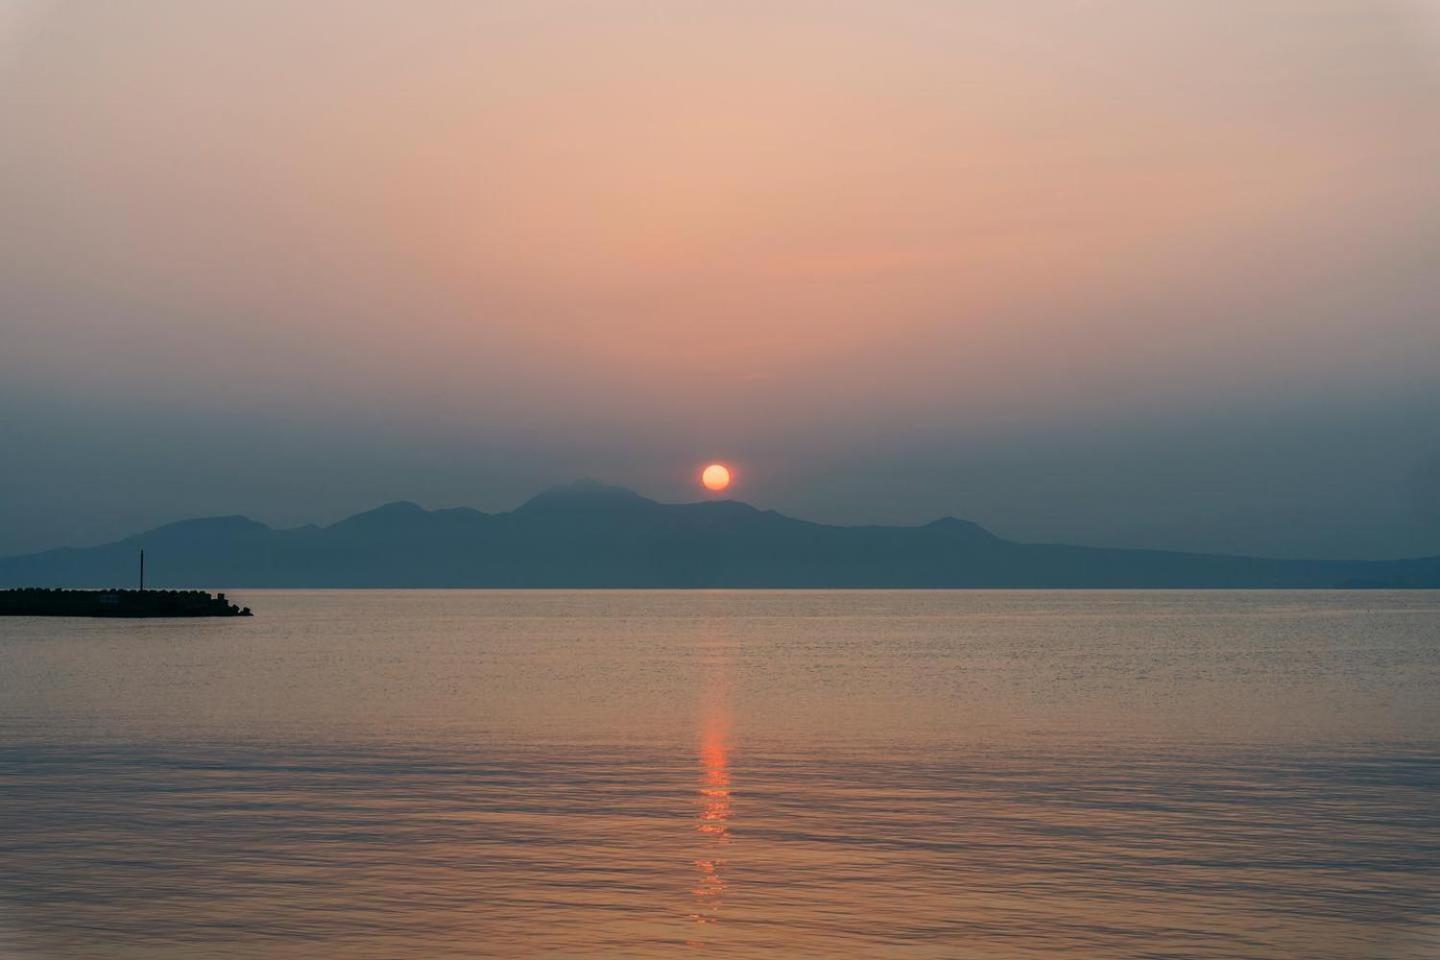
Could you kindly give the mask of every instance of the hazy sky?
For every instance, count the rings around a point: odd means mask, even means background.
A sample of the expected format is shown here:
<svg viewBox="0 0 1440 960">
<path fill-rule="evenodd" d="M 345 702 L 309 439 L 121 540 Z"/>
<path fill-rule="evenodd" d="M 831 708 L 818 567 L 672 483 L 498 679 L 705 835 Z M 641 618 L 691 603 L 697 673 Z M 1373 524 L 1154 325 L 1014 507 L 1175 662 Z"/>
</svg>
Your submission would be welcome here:
<svg viewBox="0 0 1440 960">
<path fill-rule="evenodd" d="M 506 510 L 541 487 L 591 474 L 666 500 L 698 498 L 694 472 L 712 457 L 737 465 L 737 497 L 803 517 L 840 522 L 918 522 L 953 513 L 1017 539 L 1327 556 L 1440 554 L 1440 0 L 850 0 L 589 2 L 413 0 L 0 0 L 0 553 L 97 542 L 180 517 L 239 512 L 278 525 L 329 521 L 389 499 Z"/>
</svg>

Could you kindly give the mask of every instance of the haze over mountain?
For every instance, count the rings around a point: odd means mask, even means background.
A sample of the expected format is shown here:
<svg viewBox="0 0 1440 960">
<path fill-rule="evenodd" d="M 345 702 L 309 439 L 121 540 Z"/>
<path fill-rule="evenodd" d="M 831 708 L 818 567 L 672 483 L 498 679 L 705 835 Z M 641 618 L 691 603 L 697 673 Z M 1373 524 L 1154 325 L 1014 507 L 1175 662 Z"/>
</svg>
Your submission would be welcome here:
<svg viewBox="0 0 1440 960">
<path fill-rule="evenodd" d="M 972 516 L 1009 539 L 1268 556 L 1378 559 L 1440 554 L 1440 122 L 1440 4 L 1433 0 L 1071 0 L 537 3 L 532 0 L 148 0 L 137 3 L 0 1 L 0 556 L 103 543 L 179 518 L 239 512 L 282 527 L 339 520 L 394 496 L 503 512 L 536 490 L 582 475 L 605 476 L 672 502 L 692 496 L 695 467 L 714 458 L 737 466 L 746 498 L 822 523 L 916 525 L 946 514 Z"/>
<path fill-rule="evenodd" d="M 135 582 L 137 552 L 145 548 L 150 586 L 337 587 L 1198 587 L 1440 586 L 1440 557 L 1386 562 L 1309 561 L 1023 543 L 1004 540 L 971 522 L 948 516 L 922 526 L 834 526 L 808 522 L 733 500 L 662 504 L 627 489 L 586 480 L 541 493 L 511 512 L 489 514 L 466 508 L 431 510 L 400 500 L 330 525 L 277 530 L 239 515 L 177 522 L 100 547 L 65 548 L 0 560 L 0 586 L 119 586 Z"/>
</svg>

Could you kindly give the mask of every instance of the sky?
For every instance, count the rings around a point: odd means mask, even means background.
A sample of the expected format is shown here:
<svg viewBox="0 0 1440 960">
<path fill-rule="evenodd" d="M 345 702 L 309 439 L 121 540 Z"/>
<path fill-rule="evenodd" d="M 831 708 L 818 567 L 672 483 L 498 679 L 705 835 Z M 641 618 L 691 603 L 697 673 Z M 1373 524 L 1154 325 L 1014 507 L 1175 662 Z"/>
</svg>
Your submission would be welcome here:
<svg viewBox="0 0 1440 960">
<path fill-rule="evenodd" d="M 241 513 L 277 526 L 330 521 L 393 499 L 503 511 L 545 487 L 590 475 L 663 500 L 699 500 L 698 469 L 713 459 L 735 466 L 734 497 L 804 518 L 839 523 L 916 523 L 955 514 L 1013 539 L 1295 556 L 1378 558 L 1440 553 L 1440 0 L 945 0 L 712 2 L 404 0 L 0 0 L 0 554 L 102 542 L 183 517 Z"/>
</svg>

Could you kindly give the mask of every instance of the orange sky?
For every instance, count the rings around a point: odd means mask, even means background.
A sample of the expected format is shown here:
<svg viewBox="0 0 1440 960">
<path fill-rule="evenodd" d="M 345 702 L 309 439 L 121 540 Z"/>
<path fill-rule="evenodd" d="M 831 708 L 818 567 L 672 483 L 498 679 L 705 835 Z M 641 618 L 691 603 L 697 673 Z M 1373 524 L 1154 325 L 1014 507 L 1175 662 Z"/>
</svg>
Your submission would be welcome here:
<svg viewBox="0 0 1440 960">
<path fill-rule="evenodd" d="M 13 0 L 0 24 L 0 311 L 4 389 L 41 411 L 126 408 L 240 418 L 263 438 L 266 423 L 310 424 L 317 433 L 428 430 L 442 449 L 505 440 L 526 465 L 506 485 L 578 470 L 661 487 L 705 457 L 770 458 L 757 473 L 797 478 L 769 492 L 801 508 L 806 465 L 773 454 L 801 434 L 836 458 L 918 431 L 930 445 L 1226 409 L 1422 391 L 1440 359 L 1432 251 L 1440 224 L 1440 38 L 1427 0 L 933 2 L 651 3 L 150 2 L 105 4 Z M 638 431 L 657 441 L 643 458 L 571 453 L 596 436 L 621 449 Z M 873 515 L 856 493 L 809 505 L 858 520 Z M 442 495 L 465 503 L 473 474 Z M 932 509 L 964 510 L 934 490 Z"/>
</svg>

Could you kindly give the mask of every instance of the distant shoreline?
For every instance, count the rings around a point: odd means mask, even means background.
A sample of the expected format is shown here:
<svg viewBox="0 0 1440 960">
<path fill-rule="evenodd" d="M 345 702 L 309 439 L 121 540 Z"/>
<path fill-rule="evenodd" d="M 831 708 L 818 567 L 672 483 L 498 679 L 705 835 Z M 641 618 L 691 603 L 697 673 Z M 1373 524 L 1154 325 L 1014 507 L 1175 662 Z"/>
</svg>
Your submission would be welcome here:
<svg viewBox="0 0 1440 960">
<path fill-rule="evenodd" d="M 1306 560 L 1019 542 L 1004 539 L 972 522 L 949 516 L 917 527 L 833 526 L 800 520 L 734 500 L 663 504 L 622 488 L 582 482 L 541 493 L 511 512 L 491 514 L 463 508 L 428 510 L 409 502 L 394 502 L 325 527 L 278 529 L 238 516 L 183 521 L 95 548 L 65 548 L 0 560 L 0 586 L 100 588 L 133 581 L 138 550 L 150 556 L 148 584 L 205 583 L 247 589 L 836 589 L 1351 589 L 1440 589 L 1440 556 L 1388 561 Z"/>
</svg>

